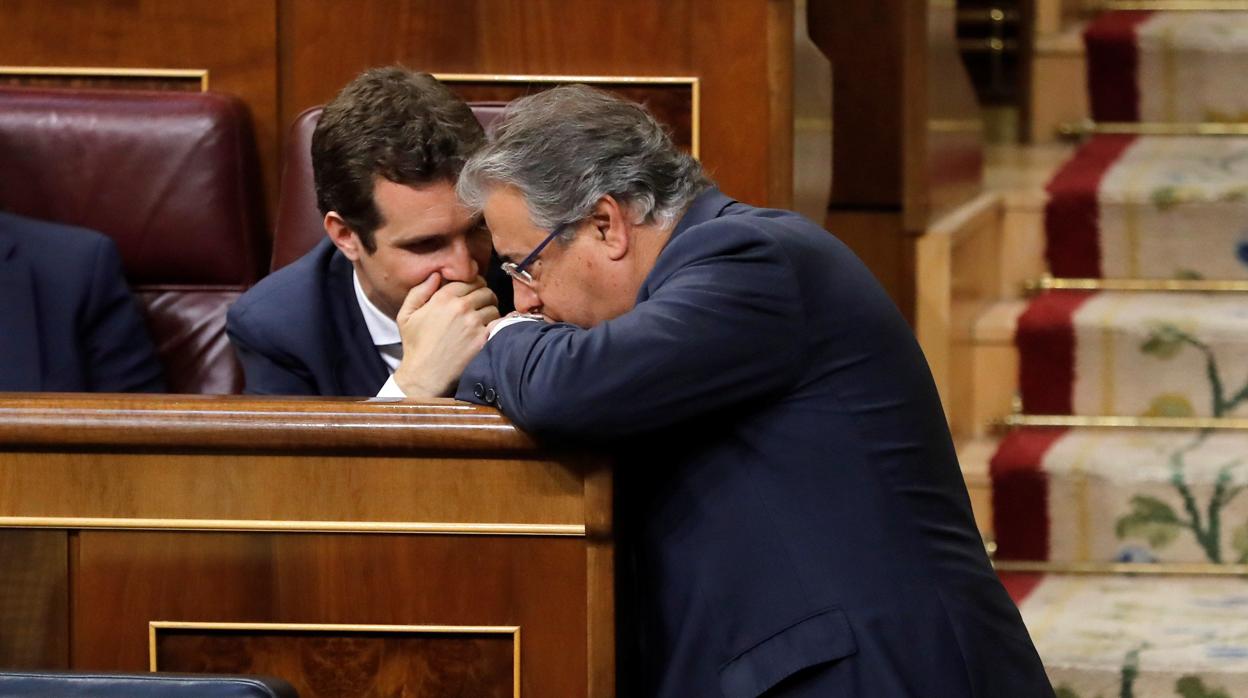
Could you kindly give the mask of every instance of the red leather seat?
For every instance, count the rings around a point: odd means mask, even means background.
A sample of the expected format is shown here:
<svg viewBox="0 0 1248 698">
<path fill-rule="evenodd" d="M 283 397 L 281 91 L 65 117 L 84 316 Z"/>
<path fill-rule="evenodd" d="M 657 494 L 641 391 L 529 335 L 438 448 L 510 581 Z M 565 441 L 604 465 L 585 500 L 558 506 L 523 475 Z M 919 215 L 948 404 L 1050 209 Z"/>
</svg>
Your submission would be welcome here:
<svg viewBox="0 0 1248 698">
<path fill-rule="evenodd" d="M 0 88 L 0 209 L 31 217 L 81 226 L 103 232 L 117 243 L 129 282 L 143 306 L 171 391 L 227 393 L 241 391 L 242 374 L 224 332 L 226 307 L 263 274 L 266 252 L 256 151 L 247 110 L 240 100 L 223 94 L 142 91 Z"/>
<path fill-rule="evenodd" d="M 294 261 L 307 252 L 324 237 L 323 218 L 317 206 L 310 151 L 312 135 L 322 110 L 319 105 L 308 109 L 299 114 L 292 125 L 286 144 L 271 264 L 270 269 L 274 271 Z M 506 106 L 507 102 L 474 102 L 469 104 L 478 120 L 488 132 Z"/>
</svg>

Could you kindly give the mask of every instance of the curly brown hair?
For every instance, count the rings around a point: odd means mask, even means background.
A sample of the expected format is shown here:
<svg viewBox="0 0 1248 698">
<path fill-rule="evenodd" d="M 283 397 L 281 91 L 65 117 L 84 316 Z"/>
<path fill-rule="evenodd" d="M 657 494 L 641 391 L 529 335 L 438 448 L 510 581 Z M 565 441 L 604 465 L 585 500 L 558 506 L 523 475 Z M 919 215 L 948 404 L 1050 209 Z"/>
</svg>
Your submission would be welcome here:
<svg viewBox="0 0 1248 698">
<path fill-rule="evenodd" d="M 467 104 L 429 74 L 398 66 L 369 69 L 347 84 L 323 110 L 312 137 L 311 154 L 318 207 L 323 215 L 334 210 L 359 237 L 367 252 L 375 251 L 374 231 L 384 223 L 373 199 L 374 178 L 379 176 L 399 184 L 417 186 L 442 181 L 454 184 L 468 157 L 484 143 L 484 131 Z"/>
</svg>

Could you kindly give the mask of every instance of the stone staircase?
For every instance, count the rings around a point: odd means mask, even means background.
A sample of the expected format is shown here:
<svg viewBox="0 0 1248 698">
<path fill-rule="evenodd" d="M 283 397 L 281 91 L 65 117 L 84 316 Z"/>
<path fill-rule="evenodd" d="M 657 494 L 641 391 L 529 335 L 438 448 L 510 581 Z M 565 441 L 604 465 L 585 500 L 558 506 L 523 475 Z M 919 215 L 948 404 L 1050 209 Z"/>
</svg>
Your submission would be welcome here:
<svg viewBox="0 0 1248 698">
<path fill-rule="evenodd" d="M 987 488 L 976 500 L 978 516 L 991 521 L 999 569 L 1022 612 L 1060 698 L 1131 697 L 1248 698 L 1248 137 L 1144 134 L 1093 135 L 1054 167 L 1042 188 L 1034 179 L 1006 196 L 1006 255 L 1034 256 L 1042 245 L 1045 269 L 1060 282 L 1026 299 L 1007 299 L 981 316 L 970 339 L 972 414 L 982 424 L 1003 413 L 1015 388 L 1021 414 L 1000 441 L 984 428 L 959 447 L 973 495 L 987 472 Z M 1248 118 L 1248 12 L 1107 12 L 1038 42 L 1085 62 L 1091 116 L 1098 124 L 1147 123 L 1143 131 L 1237 130 Z M 1072 30 L 1081 39 L 1082 51 L 1071 49 Z"/>
</svg>

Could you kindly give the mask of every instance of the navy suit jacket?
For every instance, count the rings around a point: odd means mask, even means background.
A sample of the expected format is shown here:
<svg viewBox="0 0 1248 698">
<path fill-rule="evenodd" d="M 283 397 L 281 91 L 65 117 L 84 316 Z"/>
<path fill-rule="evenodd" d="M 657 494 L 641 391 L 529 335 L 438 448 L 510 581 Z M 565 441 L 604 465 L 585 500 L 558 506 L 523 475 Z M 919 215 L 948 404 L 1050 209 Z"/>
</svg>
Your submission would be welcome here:
<svg viewBox="0 0 1248 698">
<path fill-rule="evenodd" d="M 300 259 L 268 276 L 243 295 L 227 312 L 227 332 L 245 370 L 245 392 L 252 394 L 343 396 L 374 396 L 388 378 L 389 372 L 374 346 L 355 296 L 351 264 L 326 237 Z"/>
<path fill-rule="evenodd" d="M 634 310 L 587 330 L 565 324 L 520 323 L 502 329 L 467 368 L 456 396 L 479 403 L 484 394 L 521 428 L 541 438 L 596 443 L 616 454 L 621 695 L 756 697 L 780 683 L 818 696 L 1018 698 L 1053 694 L 1019 613 L 988 564 L 931 374 L 908 325 L 865 266 L 839 240 L 795 213 L 744 206 L 711 189 L 697 198 L 676 228 L 641 287 Z"/>
<path fill-rule="evenodd" d="M 325 237 L 304 257 L 264 278 L 233 305 L 227 314 L 227 332 L 244 368 L 246 394 L 374 397 L 390 375 L 372 340 L 355 296 L 351 262 Z M 487 277 L 501 304 L 510 309 L 510 282 L 499 285 L 493 264 Z"/>
<path fill-rule="evenodd" d="M 144 322 L 124 280 L 120 258 L 111 239 L 88 230 L 0 213 L 0 391 L 115 392 L 164 392 L 163 373 Z"/>
</svg>

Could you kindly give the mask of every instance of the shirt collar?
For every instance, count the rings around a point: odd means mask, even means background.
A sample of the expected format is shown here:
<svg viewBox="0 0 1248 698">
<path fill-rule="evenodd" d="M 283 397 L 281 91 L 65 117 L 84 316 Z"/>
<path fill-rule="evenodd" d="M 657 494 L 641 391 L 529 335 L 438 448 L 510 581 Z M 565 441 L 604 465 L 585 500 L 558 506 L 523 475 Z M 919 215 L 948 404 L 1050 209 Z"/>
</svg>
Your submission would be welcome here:
<svg viewBox="0 0 1248 698">
<path fill-rule="evenodd" d="M 361 311 L 370 336 L 375 346 L 384 346 L 402 343 L 397 322 L 388 316 L 375 306 L 362 289 L 357 273 L 353 268 L 352 275 L 356 299 Z"/>
</svg>

